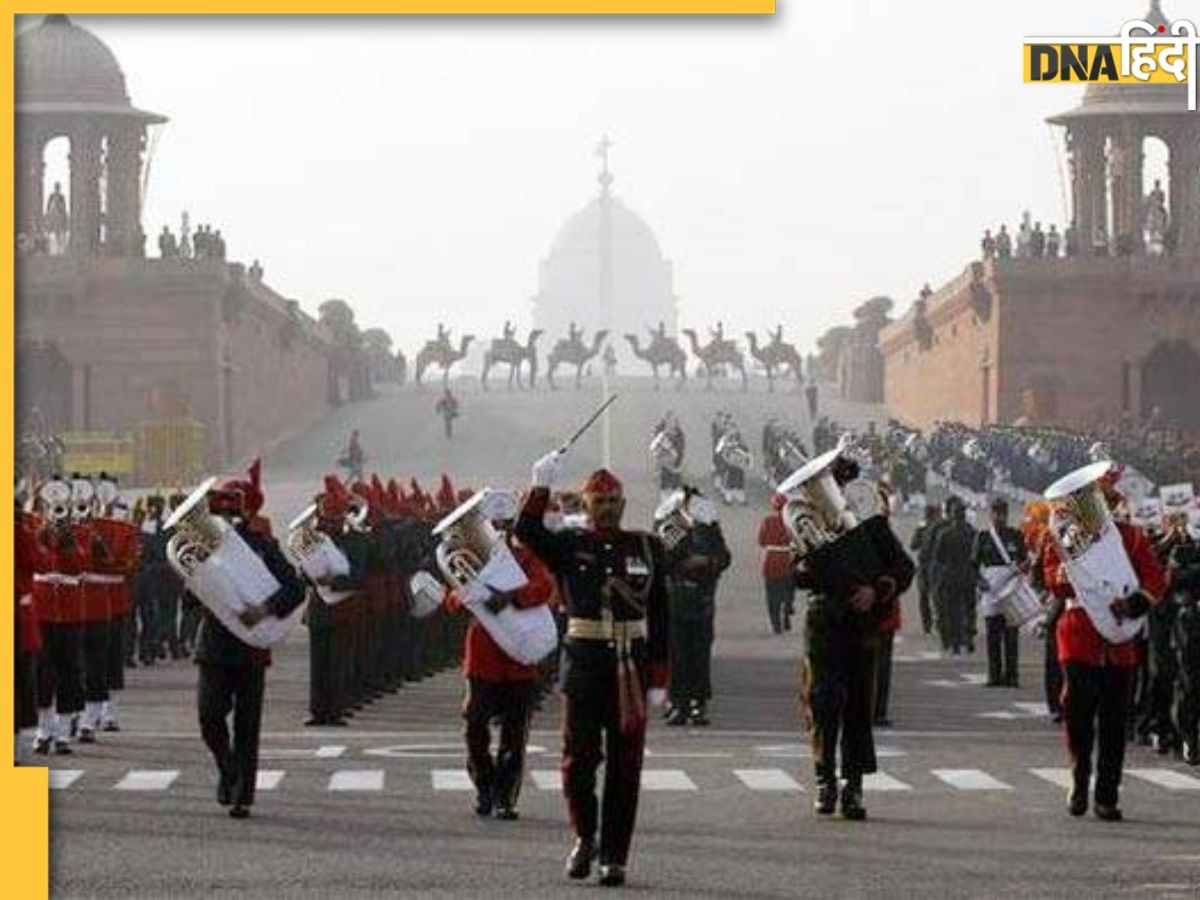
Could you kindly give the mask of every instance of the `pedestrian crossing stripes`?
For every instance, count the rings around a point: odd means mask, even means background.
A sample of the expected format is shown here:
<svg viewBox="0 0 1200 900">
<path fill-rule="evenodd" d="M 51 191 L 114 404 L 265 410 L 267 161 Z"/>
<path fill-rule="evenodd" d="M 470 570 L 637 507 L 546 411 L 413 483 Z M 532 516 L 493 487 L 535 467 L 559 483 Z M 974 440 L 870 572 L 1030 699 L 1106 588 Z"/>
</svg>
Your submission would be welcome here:
<svg viewBox="0 0 1200 900">
<path fill-rule="evenodd" d="M 864 789 L 872 793 L 911 792 L 937 787 L 965 794 L 1024 791 L 1039 783 L 1065 789 L 1071 786 L 1070 769 L 1060 767 L 1033 767 L 1006 774 L 1003 779 L 978 768 L 934 768 L 922 771 L 903 771 L 903 778 L 883 770 L 864 776 Z M 735 784 L 752 792 L 766 794 L 798 794 L 807 790 L 796 772 L 778 768 L 737 768 L 730 770 L 706 770 L 699 780 L 682 769 L 655 768 L 642 770 L 642 790 L 651 793 L 701 793 Z M 102 789 L 147 793 L 166 792 L 183 784 L 208 783 L 215 777 L 206 770 L 199 778 L 190 771 L 185 776 L 180 770 L 150 769 L 131 769 L 118 777 L 90 775 L 86 769 L 50 769 L 49 789 L 57 792 Z M 321 786 L 328 792 L 382 793 L 387 785 L 385 769 L 342 769 L 319 775 Z M 1180 793 L 1200 792 L 1200 777 L 1169 768 L 1126 768 L 1127 784 Z M 300 769 L 288 779 L 286 769 L 261 769 L 256 777 L 258 791 L 284 791 L 285 781 L 294 788 L 313 788 L 312 770 Z M 461 792 L 475 790 L 466 770 L 460 769 L 430 769 L 425 783 L 436 792 Z M 527 778 L 538 792 L 556 793 L 561 791 L 561 775 L 558 769 L 541 768 L 527 770 Z M 401 777 L 397 791 L 410 790 L 414 783 L 410 776 Z"/>
</svg>

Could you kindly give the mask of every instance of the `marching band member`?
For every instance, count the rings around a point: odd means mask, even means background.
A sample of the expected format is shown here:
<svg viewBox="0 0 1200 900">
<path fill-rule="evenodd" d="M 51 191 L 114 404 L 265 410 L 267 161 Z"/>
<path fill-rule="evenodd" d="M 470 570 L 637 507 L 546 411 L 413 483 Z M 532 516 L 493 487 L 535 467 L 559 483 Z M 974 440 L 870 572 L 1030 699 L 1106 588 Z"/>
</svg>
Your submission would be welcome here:
<svg viewBox="0 0 1200 900">
<path fill-rule="evenodd" d="M 836 759 L 840 743 L 843 786 L 839 798 L 844 819 L 864 820 L 863 776 L 875 772 L 877 765 L 872 731 L 873 691 L 880 623 L 887 619 L 915 576 L 913 563 L 891 529 L 886 515 L 876 513 L 839 536 L 835 544 L 820 546 L 805 556 L 796 570 L 797 585 L 811 594 L 806 615 L 804 682 L 804 705 L 810 729 L 817 793 L 814 808 L 819 815 L 832 815 L 839 802 Z M 832 461 L 832 477 L 839 487 L 858 477 L 858 464 L 841 456 Z M 809 465 L 821 465 L 819 457 Z"/>
<path fill-rule="evenodd" d="M 338 660 L 335 653 L 335 627 L 338 607 L 355 599 L 351 596 L 334 605 L 327 604 L 321 596 L 318 587 L 330 590 L 358 592 L 363 588 L 367 547 L 358 534 L 348 535 L 346 528 L 346 519 L 350 504 L 350 496 L 336 475 L 326 475 L 325 490 L 317 499 L 317 529 L 333 541 L 349 562 L 349 570 L 346 574 L 326 578 L 310 591 L 306 619 L 309 635 L 310 673 L 310 717 L 304 724 L 308 726 L 345 726 L 342 683 L 339 673 L 343 662 Z"/>
<path fill-rule="evenodd" d="M 476 815 L 507 820 L 518 819 L 516 805 L 522 781 L 529 722 L 540 666 L 521 663 L 508 656 L 475 618 L 471 619 L 463 649 L 463 673 L 467 684 L 463 708 L 468 771 L 476 790 Z M 554 579 L 530 549 L 526 548 L 510 534 L 520 505 L 516 495 L 507 491 L 488 491 L 481 511 L 502 533 L 529 583 L 513 592 L 497 592 L 482 584 L 477 588 L 492 593 L 486 604 L 492 612 L 499 612 L 507 603 L 523 610 L 553 602 L 555 594 Z M 447 593 L 444 604 L 451 613 L 465 609 L 460 588 Z M 490 751 L 490 722 L 497 717 L 500 722 L 500 742 L 494 759 Z"/>
<path fill-rule="evenodd" d="M 1126 720 L 1133 674 L 1138 664 L 1137 638 L 1114 644 L 1102 638 L 1087 611 L 1079 602 L 1055 542 L 1048 541 L 1042 557 L 1046 588 L 1067 602 L 1056 630 L 1058 654 L 1066 682 L 1063 698 L 1067 744 L 1072 766 L 1072 785 L 1068 798 L 1069 814 L 1079 817 L 1087 812 L 1093 745 L 1097 745 L 1094 813 L 1104 821 L 1121 821 L 1122 815 L 1118 803 L 1126 740 Z M 1135 619 L 1145 616 L 1152 603 L 1158 602 L 1166 587 L 1165 574 L 1143 529 L 1127 522 L 1115 521 L 1122 545 L 1137 578 L 1138 588 L 1126 597 L 1114 597 L 1109 607 L 1118 619 Z M 1116 488 L 1116 478 L 1111 471 L 1099 480 L 1098 487 L 1111 510 L 1124 500 Z"/>
<path fill-rule="evenodd" d="M 587 879 L 598 855 L 601 885 L 618 886 L 625 882 L 625 869 L 636 816 L 646 725 L 647 685 L 651 704 L 660 705 L 665 698 L 668 648 L 668 611 L 662 543 L 655 536 L 620 528 L 625 504 L 621 482 L 605 468 L 592 473 L 582 488 L 590 527 L 550 532 L 543 522 L 553 481 L 561 465 L 562 452 L 554 451 L 533 464 L 533 486 L 517 519 L 516 536 L 557 576 L 569 620 L 559 675 L 564 698 L 562 777 L 564 791 L 577 840 L 565 869 L 570 879 Z M 598 809 L 595 793 L 596 771 L 602 758 L 606 760 L 602 809 Z"/>
<path fill-rule="evenodd" d="M 706 705 L 712 694 L 711 677 L 711 659 L 715 617 L 715 592 L 720 575 L 730 566 L 731 556 L 718 522 L 714 504 L 693 488 L 684 487 L 682 501 L 688 524 L 681 537 L 666 549 L 668 595 L 670 599 L 670 654 L 669 696 L 671 712 L 667 719 L 669 725 L 678 726 L 689 722 L 695 726 L 709 725 Z"/>
<path fill-rule="evenodd" d="M 107 517 L 96 523 L 107 533 L 106 544 L 114 551 L 109 567 L 114 580 L 109 583 L 111 616 L 108 646 L 107 673 L 108 699 L 102 703 L 100 721 L 102 729 L 107 732 L 119 731 L 119 696 L 125 686 L 124 676 L 125 660 L 133 651 L 125 646 L 131 631 L 128 626 L 132 603 L 132 580 L 140 565 L 141 540 L 138 528 L 129 519 L 129 511 L 124 501 L 118 498 L 109 505 Z"/>
<path fill-rule="evenodd" d="M 34 747 L 36 753 L 70 754 L 70 720 L 82 711 L 84 704 L 83 669 L 82 602 L 79 577 L 87 567 L 87 546 L 85 531 L 71 523 L 71 486 L 57 477 L 43 486 L 39 495 L 44 508 L 43 525 L 37 535 L 39 566 L 33 577 L 33 600 L 38 613 L 44 644 L 38 671 L 38 729 Z"/>
<path fill-rule="evenodd" d="M 39 656 L 43 646 L 42 633 L 34 598 L 34 575 L 41 563 L 37 539 L 38 522 L 36 516 L 19 508 L 15 509 L 14 576 L 14 612 L 15 638 L 14 707 L 15 733 L 38 724 L 36 677 Z"/>
<path fill-rule="evenodd" d="M 980 574 L 980 597 L 985 619 L 988 674 L 985 685 L 991 687 L 1001 686 L 1018 687 L 1019 676 L 1018 655 L 1018 627 L 1007 621 L 1000 589 L 1009 579 L 1022 576 L 1029 568 L 1024 540 L 1021 532 L 1007 524 L 1008 503 L 998 496 L 991 503 L 991 526 L 976 533 L 972 558 Z"/>
<path fill-rule="evenodd" d="M 782 494 L 774 493 L 770 500 L 771 510 L 760 523 L 758 535 L 758 544 L 763 550 L 762 572 L 769 620 L 773 633 L 777 635 L 791 630 L 795 589 L 793 570 L 793 551 L 780 513 L 787 500 Z"/>
<path fill-rule="evenodd" d="M 229 807 L 232 818 L 247 818 L 255 795 L 265 670 L 271 661 L 270 651 L 246 645 L 205 608 L 195 659 L 199 668 L 198 709 L 201 734 L 219 769 L 218 802 Z M 227 482 L 209 493 L 209 512 L 228 520 L 252 551 L 260 557 L 281 588 L 262 605 L 246 608 L 239 617 L 247 627 L 252 627 L 268 615 L 284 618 L 304 601 L 304 586 L 274 539 L 249 527 L 247 498 L 255 489 L 248 482 Z M 231 743 L 227 717 L 233 712 L 233 735 Z"/>
</svg>

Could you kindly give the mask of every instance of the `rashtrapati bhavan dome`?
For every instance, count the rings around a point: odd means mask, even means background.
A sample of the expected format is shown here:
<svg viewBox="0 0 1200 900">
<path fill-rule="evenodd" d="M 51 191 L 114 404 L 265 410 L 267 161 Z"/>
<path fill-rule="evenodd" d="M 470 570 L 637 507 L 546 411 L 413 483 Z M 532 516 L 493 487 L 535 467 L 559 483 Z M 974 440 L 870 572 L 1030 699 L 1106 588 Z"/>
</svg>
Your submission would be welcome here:
<svg viewBox="0 0 1200 900">
<path fill-rule="evenodd" d="M 645 340 L 648 330 L 663 322 L 668 334 L 676 334 L 678 321 L 677 298 L 674 293 L 672 263 L 664 257 L 656 236 L 643 219 L 612 194 L 612 179 L 606 157 L 599 179 L 600 195 L 568 219 L 554 239 L 549 255 L 539 265 L 539 291 L 534 297 L 533 325 L 551 335 L 566 334 L 571 322 L 588 331 L 607 328 L 620 360 L 629 350 L 619 336 L 630 332 Z M 608 143 L 601 143 L 601 151 L 606 155 Z"/>
</svg>

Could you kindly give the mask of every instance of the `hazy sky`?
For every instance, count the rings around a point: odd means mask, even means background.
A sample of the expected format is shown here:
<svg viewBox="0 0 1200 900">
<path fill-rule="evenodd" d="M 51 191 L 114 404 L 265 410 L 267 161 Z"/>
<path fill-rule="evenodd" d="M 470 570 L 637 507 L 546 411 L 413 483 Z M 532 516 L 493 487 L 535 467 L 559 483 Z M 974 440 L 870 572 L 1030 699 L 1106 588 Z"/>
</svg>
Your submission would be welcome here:
<svg viewBox="0 0 1200 900">
<path fill-rule="evenodd" d="M 616 193 L 651 225 L 673 266 L 683 325 L 706 326 L 721 317 L 729 331 L 781 322 L 805 346 L 870 295 L 889 294 L 904 308 L 927 279 L 937 286 L 968 263 L 985 226 L 1015 221 L 1026 206 L 1043 221 L 1065 221 L 1065 150 L 1043 118 L 1077 104 L 1082 89 L 1021 83 L 1021 42 L 1030 35 L 1115 34 L 1123 21 L 1145 14 L 1149 0 L 1008 0 L 999 4 L 936 0 L 915 4 L 868 0 L 813 5 L 781 0 L 779 15 L 760 19 L 524 19 L 76 17 L 116 52 L 134 105 L 170 116 L 156 143 L 144 216 L 150 247 L 164 222 L 176 226 L 182 209 L 224 231 L 232 260 L 262 260 L 267 282 L 311 311 L 329 296 L 349 299 L 362 326 L 383 326 L 409 354 L 442 318 L 454 328 L 494 334 L 507 316 L 527 326 L 539 267 L 561 223 L 596 194 L 596 141 L 610 134 Z M 1167 16 L 1196 18 L 1200 11 L 1166 0 Z"/>
</svg>

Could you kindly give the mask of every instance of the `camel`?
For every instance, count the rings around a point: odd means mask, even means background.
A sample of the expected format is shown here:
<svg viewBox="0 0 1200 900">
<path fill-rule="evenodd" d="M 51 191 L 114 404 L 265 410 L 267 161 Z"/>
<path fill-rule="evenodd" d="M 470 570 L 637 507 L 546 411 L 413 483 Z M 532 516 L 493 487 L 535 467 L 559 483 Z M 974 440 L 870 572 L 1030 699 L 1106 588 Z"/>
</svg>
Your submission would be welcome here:
<svg viewBox="0 0 1200 900">
<path fill-rule="evenodd" d="M 743 390 L 748 390 L 748 380 L 742 354 L 734 341 L 726 339 L 722 340 L 715 339 L 706 345 L 700 346 L 694 329 L 683 329 L 681 333 L 688 338 L 692 353 L 700 360 L 706 380 L 707 389 L 712 390 L 712 378 L 722 369 L 728 367 L 741 373 Z"/>
<path fill-rule="evenodd" d="M 537 364 L 536 343 L 544 331 L 540 329 L 534 329 L 530 333 L 524 347 L 511 337 L 500 337 L 492 340 L 489 349 L 485 352 L 481 377 L 481 383 L 484 390 L 488 390 L 488 378 L 490 370 L 494 365 L 507 364 L 509 368 L 508 377 L 508 388 L 512 391 L 515 379 L 516 387 L 522 387 L 520 369 L 527 360 L 530 367 L 530 379 L 529 386 L 532 390 L 536 385 Z"/>
<path fill-rule="evenodd" d="M 625 338 L 629 343 L 635 356 L 649 364 L 652 368 L 656 390 L 659 386 L 659 366 L 667 367 L 667 377 L 678 376 L 677 388 L 681 389 L 686 382 L 686 354 L 675 339 L 652 332 L 654 338 L 644 351 L 640 348 L 638 337 L 633 334 L 626 334 Z"/>
<path fill-rule="evenodd" d="M 428 340 L 417 355 L 415 361 L 414 380 L 419 389 L 422 385 L 422 379 L 426 368 L 435 365 L 441 367 L 443 371 L 443 386 L 448 386 L 449 373 L 454 364 L 465 358 L 469 345 L 474 339 L 474 335 L 465 335 L 460 338 L 459 350 L 455 351 L 448 341 Z"/>
<path fill-rule="evenodd" d="M 777 369 L 781 375 L 790 368 L 798 390 L 803 384 L 802 359 L 794 345 L 783 341 L 777 336 L 760 348 L 757 336 L 754 332 L 748 331 L 744 333 L 748 341 L 749 354 L 764 367 L 768 381 L 768 391 L 772 392 Z"/>
<path fill-rule="evenodd" d="M 590 349 L 583 341 L 580 333 L 574 335 L 574 339 L 564 338 L 558 340 L 547 357 L 547 377 L 551 390 L 557 389 L 553 379 L 556 368 L 560 365 L 572 365 L 576 366 L 575 385 L 576 389 L 580 388 L 584 366 L 597 356 L 608 335 L 608 330 L 599 330 L 594 334 Z"/>
</svg>

